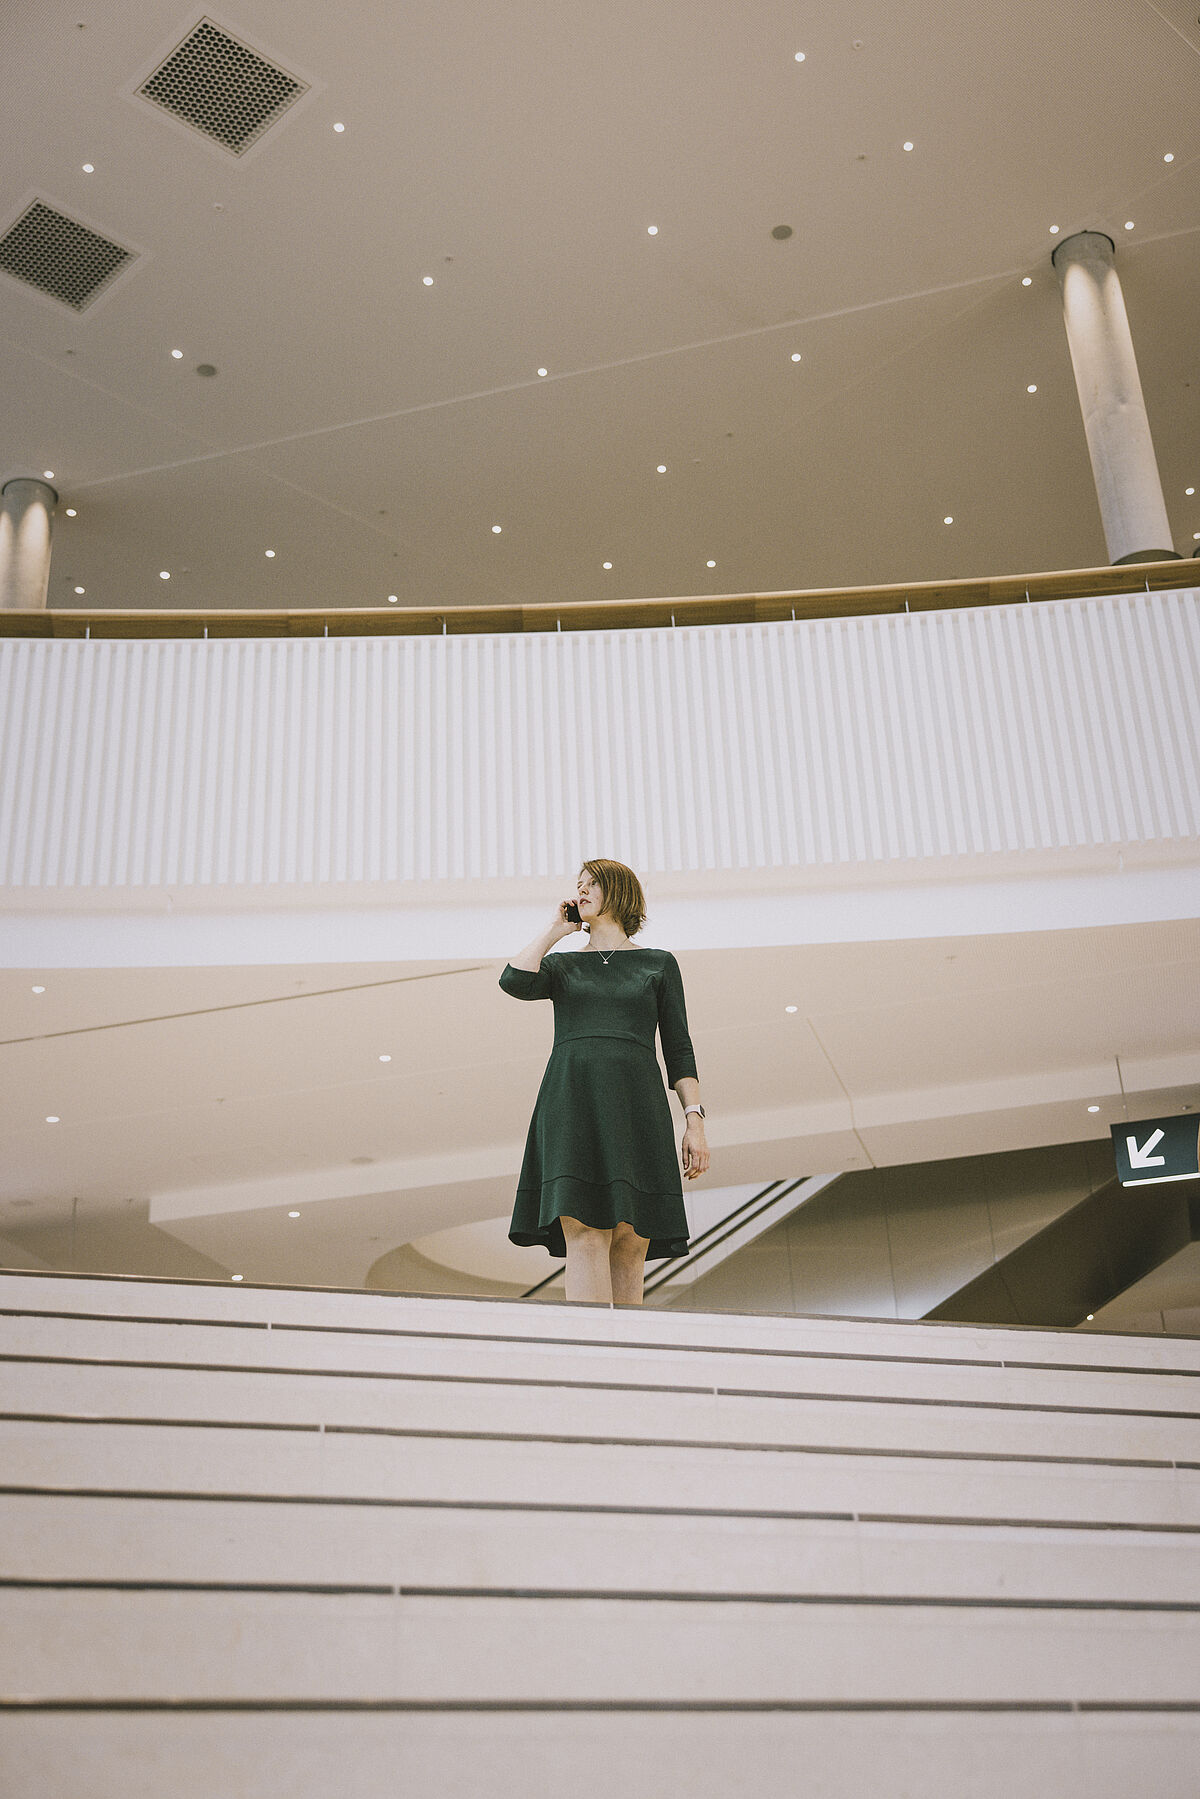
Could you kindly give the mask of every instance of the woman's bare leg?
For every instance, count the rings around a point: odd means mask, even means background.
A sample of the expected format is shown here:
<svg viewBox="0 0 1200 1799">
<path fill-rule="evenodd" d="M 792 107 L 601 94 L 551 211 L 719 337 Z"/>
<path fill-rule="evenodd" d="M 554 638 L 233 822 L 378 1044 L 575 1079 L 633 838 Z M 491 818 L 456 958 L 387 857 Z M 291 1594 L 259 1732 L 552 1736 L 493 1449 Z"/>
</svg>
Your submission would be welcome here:
<svg viewBox="0 0 1200 1799">
<path fill-rule="evenodd" d="M 560 1215 L 566 1248 L 565 1296 L 568 1301 L 597 1301 L 613 1304 L 613 1291 L 609 1260 L 610 1241 L 614 1232 L 586 1226 L 572 1216 Z"/>
<path fill-rule="evenodd" d="M 609 1257 L 613 1305 L 641 1305 L 643 1301 L 644 1266 L 650 1239 L 639 1236 L 628 1223 L 621 1222 L 613 1230 Z"/>
</svg>

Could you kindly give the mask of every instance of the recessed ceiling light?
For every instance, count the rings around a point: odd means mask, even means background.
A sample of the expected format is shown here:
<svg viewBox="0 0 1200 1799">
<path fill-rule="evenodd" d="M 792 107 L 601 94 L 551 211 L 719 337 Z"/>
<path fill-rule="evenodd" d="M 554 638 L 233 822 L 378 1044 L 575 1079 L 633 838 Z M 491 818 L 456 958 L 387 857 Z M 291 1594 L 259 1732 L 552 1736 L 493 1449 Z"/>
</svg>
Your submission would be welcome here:
<svg viewBox="0 0 1200 1799">
<path fill-rule="evenodd" d="M 661 474 L 667 472 L 666 465 L 657 465 L 657 472 Z"/>
<path fill-rule="evenodd" d="M 76 508 L 66 508 L 66 516 L 73 518 L 77 516 Z"/>
<path fill-rule="evenodd" d="M 241 1273 L 231 1275 L 231 1281 L 240 1282 L 244 1278 Z"/>
<path fill-rule="evenodd" d="M 500 534 L 503 528 L 498 524 L 494 524 L 491 528 L 493 534 Z"/>
<path fill-rule="evenodd" d="M 434 284 L 432 276 L 426 275 L 428 276 L 423 277 L 423 285 L 427 286 L 431 286 Z"/>
<path fill-rule="evenodd" d="M 1097 1105 L 1089 1105 L 1087 1109 L 1090 1113 L 1098 1113 L 1101 1108 Z"/>
<path fill-rule="evenodd" d="M 276 552 L 273 549 L 269 549 L 264 552 L 266 559 L 275 559 Z"/>
<path fill-rule="evenodd" d="M 384 1063 L 389 1063 L 392 1058 L 390 1054 L 382 1054 L 377 1058 Z"/>
<path fill-rule="evenodd" d="M 1027 276 L 1022 279 L 1022 285 L 1027 287 L 1032 284 L 1032 277 Z"/>
<path fill-rule="evenodd" d="M 794 363 L 799 363 L 802 359 L 801 353 L 793 352 L 790 359 Z"/>
<path fill-rule="evenodd" d="M 172 349 L 171 354 L 172 358 L 179 360 L 183 358 L 184 352 L 180 349 Z"/>
<path fill-rule="evenodd" d="M 1086 1321 L 1094 1321 L 1094 1314 L 1086 1314 Z"/>
<path fill-rule="evenodd" d="M 1200 532 L 1195 532 L 1197 533 L 1193 533 L 1193 541 L 1200 541 Z"/>
<path fill-rule="evenodd" d="M 548 375 L 548 370 L 545 368 L 538 368 L 537 373 L 538 376 L 543 378 Z"/>
<path fill-rule="evenodd" d="M 47 1115 L 44 1121 L 50 1124 L 56 1123 L 61 1121 L 60 1117 L 56 1115 Z"/>
<path fill-rule="evenodd" d="M 945 525 L 951 525 L 954 521 L 952 515 L 945 515 L 943 521 Z"/>
<path fill-rule="evenodd" d="M 333 130 L 337 133 L 343 133 L 345 129 L 345 124 L 340 122 L 333 125 Z"/>
<path fill-rule="evenodd" d="M 48 480 L 52 480 L 55 478 L 54 471 L 48 470 L 43 470 L 44 478 Z"/>
<path fill-rule="evenodd" d="M 86 590 L 83 586 L 76 585 L 74 591 L 76 595 L 84 595 Z"/>
<path fill-rule="evenodd" d="M 1036 384 L 1027 384 L 1027 393 L 1032 394 L 1037 393 L 1037 388 Z"/>
<path fill-rule="evenodd" d="M 160 573 L 160 579 L 165 580 L 170 580 L 170 572 L 163 569 Z"/>
<path fill-rule="evenodd" d="M 94 165 L 89 163 L 82 165 L 82 171 L 89 174 L 94 172 Z"/>
<path fill-rule="evenodd" d="M 706 568 L 712 569 L 716 567 L 716 563 L 715 560 L 708 560 L 706 564 Z"/>
<path fill-rule="evenodd" d="M 1185 489 L 1185 494 L 1188 496 L 1192 496 L 1195 492 L 1195 487 L 1190 486 Z"/>
<path fill-rule="evenodd" d="M 914 148 L 914 144 L 910 141 L 905 141 L 903 145 L 903 150 L 906 152 L 911 152 Z"/>
<path fill-rule="evenodd" d="M 31 990 L 35 993 L 44 993 L 46 989 L 43 985 L 34 985 Z"/>
<path fill-rule="evenodd" d="M 398 596 L 394 595 L 388 595 L 388 602 L 393 604 L 398 603 Z"/>
<path fill-rule="evenodd" d="M 606 561 L 602 564 L 603 570 L 612 570 L 613 565 L 610 561 Z"/>
<path fill-rule="evenodd" d="M 806 53 L 802 52 L 796 52 L 794 58 L 796 62 L 801 63 L 806 60 Z"/>
<path fill-rule="evenodd" d="M 1134 221 L 1126 221 L 1124 227 L 1127 231 L 1135 228 Z"/>
<path fill-rule="evenodd" d="M 1050 234 L 1058 234 L 1060 227 L 1056 224 L 1049 227 Z"/>
<path fill-rule="evenodd" d="M 793 1013 L 797 1012 L 798 1008 L 796 1005 L 788 1005 L 784 1007 L 786 1013 Z"/>
<path fill-rule="evenodd" d="M 647 226 L 647 234 L 653 236 L 658 234 L 658 228 L 656 225 Z"/>
<path fill-rule="evenodd" d="M 288 1215 L 291 1218 L 299 1218 L 301 1214 L 298 1210 L 289 1210 Z"/>
<path fill-rule="evenodd" d="M 1174 160 L 1174 153 L 1165 153 L 1163 157 L 1163 161 L 1168 164 L 1172 163 Z"/>
</svg>

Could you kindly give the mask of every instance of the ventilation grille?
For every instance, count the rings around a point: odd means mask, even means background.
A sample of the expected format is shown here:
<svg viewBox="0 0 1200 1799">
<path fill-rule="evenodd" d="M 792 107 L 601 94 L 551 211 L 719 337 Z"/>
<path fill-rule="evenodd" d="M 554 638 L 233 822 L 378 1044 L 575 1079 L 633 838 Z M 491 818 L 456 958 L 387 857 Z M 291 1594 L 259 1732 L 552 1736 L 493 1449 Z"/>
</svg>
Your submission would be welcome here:
<svg viewBox="0 0 1200 1799">
<path fill-rule="evenodd" d="M 306 89 L 308 84 L 287 73 L 204 18 L 138 90 L 139 94 L 158 105 L 236 155 L 240 155 L 263 134 Z"/>
<path fill-rule="evenodd" d="M 136 255 L 39 201 L 35 201 L 0 240 L 0 268 L 81 313 L 126 265 L 134 260 Z"/>
</svg>

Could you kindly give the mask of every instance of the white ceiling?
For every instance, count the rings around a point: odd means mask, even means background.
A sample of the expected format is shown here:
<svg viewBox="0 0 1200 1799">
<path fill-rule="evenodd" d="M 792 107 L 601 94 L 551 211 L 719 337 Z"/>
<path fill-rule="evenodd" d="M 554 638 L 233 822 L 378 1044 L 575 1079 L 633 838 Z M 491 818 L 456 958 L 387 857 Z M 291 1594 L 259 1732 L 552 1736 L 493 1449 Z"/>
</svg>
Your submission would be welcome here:
<svg viewBox="0 0 1200 1799">
<path fill-rule="evenodd" d="M 406 6 L 250 0 L 209 16 L 314 87 L 240 160 L 130 94 L 203 14 L 174 0 L 16 0 L 6 9 L 0 229 L 35 195 L 142 253 L 137 266 L 83 315 L 0 275 L 0 479 L 50 469 L 76 520 L 57 520 L 50 603 L 89 607 L 243 607 L 537 601 L 765 590 L 1089 566 L 1106 559 L 1049 252 L 1068 233 L 1094 227 L 1114 235 L 1176 546 L 1190 555 L 1200 519 L 1196 402 L 1200 384 L 1197 234 L 1200 230 L 1200 29 L 1193 0 L 1065 0 L 952 10 L 915 0 L 834 0 L 819 9 L 752 0 L 733 8 L 614 0 L 595 8 L 456 0 Z"/>
<path fill-rule="evenodd" d="M 526 1128 L 551 1041 L 550 1007 L 518 1004 L 496 986 L 503 958 L 493 963 L 23 970 L 0 972 L 4 1043 L 0 1138 L 0 1238 L 72 1266 L 70 1226 L 90 1231 L 89 1265 L 188 1273 L 189 1264 L 147 1261 L 146 1237 L 165 1231 L 198 1254 L 189 1271 L 308 1283 L 362 1285 L 379 1257 L 416 1238 L 424 1255 L 456 1265 L 528 1288 L 558 1267 L 540 1249 L 514 1249 L 506 1235 Z M 869 943 L 820 943 L 681 952 L 692 1037 L 710 1120 L 711 1168 L 694 1195 L 707 1208 L 722 1188 L 790 1177 L 1108 1136 L 1108 1125 L 1200 1103 L 1200 920 Z M 456 1231 L 493 1219 L 481 1237 Z M 131 1217 L 150 1222 L 133 1240 Z"/>
</svg>

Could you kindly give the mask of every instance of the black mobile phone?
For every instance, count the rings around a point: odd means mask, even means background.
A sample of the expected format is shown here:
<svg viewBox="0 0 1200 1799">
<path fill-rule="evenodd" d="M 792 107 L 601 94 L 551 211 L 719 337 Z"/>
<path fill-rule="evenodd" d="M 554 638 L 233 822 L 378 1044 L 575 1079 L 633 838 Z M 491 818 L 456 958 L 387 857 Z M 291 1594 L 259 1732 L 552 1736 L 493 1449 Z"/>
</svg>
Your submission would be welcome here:
<svg viewBox="0 0 1200 1799">
<path fill-rule="evenodd" d="M 581 923 L 581 916 L 576 902 L 567 902 L 566 909 L 566 921 L 576 924 Z"/>
</svg>

